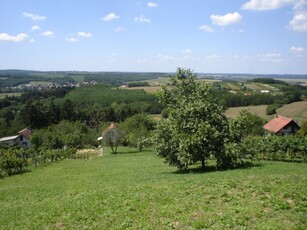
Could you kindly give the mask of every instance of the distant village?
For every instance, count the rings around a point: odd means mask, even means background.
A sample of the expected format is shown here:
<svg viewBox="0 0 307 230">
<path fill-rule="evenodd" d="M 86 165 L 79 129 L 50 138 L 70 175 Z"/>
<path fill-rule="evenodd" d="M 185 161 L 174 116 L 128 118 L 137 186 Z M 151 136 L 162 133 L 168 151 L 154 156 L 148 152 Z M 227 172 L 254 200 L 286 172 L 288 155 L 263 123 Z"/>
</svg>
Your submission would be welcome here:
<svg viewBox="0 0 307 230">
<path fill-rule="evenodd" d="M 16 89 L 19 90 L 30 90 L 37 89 L 39 90 L 46 89 L 50 88 L 48 89 L 71 87 L 77 87 L 89 85 L 96 85 L 97 83 L 97 81 L 94 80 L 90 81 L 85 81 L 76 83 L 72 82 L 67 82 L 63 84 L 56 82 L 54 82 L 46 84 L 34 83 L 36 84 L 23 84 L 13 87 L 6 87 L 14 90 Z"/>
</svg>

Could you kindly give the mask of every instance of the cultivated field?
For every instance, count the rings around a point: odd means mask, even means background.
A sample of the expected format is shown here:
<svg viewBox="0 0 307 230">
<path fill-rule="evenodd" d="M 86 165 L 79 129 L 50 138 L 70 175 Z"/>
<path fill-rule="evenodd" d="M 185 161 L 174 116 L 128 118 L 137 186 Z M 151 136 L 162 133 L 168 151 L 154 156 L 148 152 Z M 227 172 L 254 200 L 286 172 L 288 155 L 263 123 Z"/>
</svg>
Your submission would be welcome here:
<svg viewBox="0 0 307 230">
<path fill-rule="evenodd" d="M 299 163 L 275 162 L 256 162 L 254 167 L 243 169 L 224 171 L 210 171 L 200 174 L 198 170 L 193 170 L 189 173 L 178 173 L 175 168 L 167 165 L 151 151 L 137 152 L 133 149 L 121 149 L 122 154 L 114 155 L 107 153 L 102 157 L 95 157 L 88 160 L 65 160 L 59 163 L 54 163 L 44 167 L 35 169 L 31 172 L 0 179 L 0 229 L 306 229 L 307 198 L 307 164 Z"/>
</svg>

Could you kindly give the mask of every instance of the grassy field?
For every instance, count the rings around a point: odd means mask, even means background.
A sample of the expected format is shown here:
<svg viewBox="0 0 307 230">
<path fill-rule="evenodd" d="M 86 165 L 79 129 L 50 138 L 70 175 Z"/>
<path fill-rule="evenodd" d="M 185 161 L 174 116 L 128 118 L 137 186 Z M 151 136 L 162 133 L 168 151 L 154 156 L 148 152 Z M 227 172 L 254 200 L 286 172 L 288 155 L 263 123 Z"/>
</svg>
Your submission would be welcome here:
<svg viewBox="0 0 307 230">
<path fill-rule="evenodd" d="M 300 101 L 302 102 L 297 102 L 285 105 L 277 110 L 277 114 L 290 117 L 300 124 L 302 124 L 302 122 L 307 120 L 307 101 Z M 239 112 L 244 109 L 248 110 L 252 113 L 257 115 L 267 120 L 273 119 L 274 115 L 266 115 L 266 109 L 267 105 L 260 105 L 258 106 L 249 106 L 237 107 L 229 108 L 226 112 L 226 116 L 232 118 L 238 116 Z"/>
<path fill-rule="evenodd" d="M 17 97 L 21 96 L 21 93 L 0 93 L 0 99 L 2 99 L 6 97 L 6 96 L 10 97 L 14 96 Z"/>
<path fill-rule="evenodd" d="M 267 105 L 260 105 L 256 106 L 248 106 L 232 107 L 228 109 L 227 109 L 226 113 L 225 113 L 227 117 L 232 118 L 234 118 L 238 116 L 240 112 L 241 111 L 245 109 L 250 111 L 250 112 L 259 116 L 265 119 L 271 119 L 269 118 L 273 116 L 267 116 L 266 113 L 266 109 Z"/>
<path fill-rule="evenodd" d="M 133 149 L 121 149 L 122 154 L 114 155 L 107 153 L 102 157 L 97 157 L 87 160 L 67 160 L 36 169 L 31 172 L 0 179 L 0 229 L 307 229 L 307 168 L 305 164 L 299 163 L 273 162 L 261 162 L 250 168 L 225 171 L 214 171 L 203 173 L 194 170 L 190 173 L 178 173 L 175 168 L 167 165 L 151 151 L 137 152 Z"/>
</svg>

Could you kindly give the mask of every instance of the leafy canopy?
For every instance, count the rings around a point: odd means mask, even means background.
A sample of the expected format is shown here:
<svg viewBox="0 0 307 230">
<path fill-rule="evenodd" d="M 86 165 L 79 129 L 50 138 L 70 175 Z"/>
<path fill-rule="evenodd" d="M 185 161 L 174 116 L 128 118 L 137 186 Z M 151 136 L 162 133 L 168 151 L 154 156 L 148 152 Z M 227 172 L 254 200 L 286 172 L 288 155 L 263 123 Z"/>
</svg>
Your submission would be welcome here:
<svg viewBox="0 0 307 230">
<path fill-rule="evenodd" d="M 216 160 L 217 166 L 223 167 L 225 162 L 224 149 L 224 143 L 228 140 L 229 134 L 227 119 L 224 114 L 225 108 L 216 103 L 212 95 L 212 89 L 211 85 L 196 80 L 196 76 L 192 71 L 179 68 L 175 77 L 171 77 L 171 83 L 173 87 L 170 89 L 164 86 L 160 95 L 160 100 L 166 108 L 168 112 L 168 118 L 161 120 L 157 126 L 156 137 L 156 148 L 158 155 L 164 157 L 169 164 L 177 166 L 180 169 L 186 169 L 189 165 L 199 161 L 202 163 L 202 167 L 204 170 L 206 161 L 210 156 Z"/>
</svg>

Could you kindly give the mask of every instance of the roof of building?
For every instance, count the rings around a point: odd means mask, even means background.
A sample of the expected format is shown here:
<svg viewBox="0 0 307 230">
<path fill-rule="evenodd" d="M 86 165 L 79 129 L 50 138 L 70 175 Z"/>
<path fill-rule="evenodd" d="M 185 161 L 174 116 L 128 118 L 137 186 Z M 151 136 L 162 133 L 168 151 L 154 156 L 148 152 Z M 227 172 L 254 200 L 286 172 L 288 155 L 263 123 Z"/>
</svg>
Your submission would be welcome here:
<svg viewBox="0 0 307 230">
<path fill-rule="evenodd" d="M 19 138 L 19 135 L 14 135 L 16 136 L 12 136 L 0 138 L 0 142 L 3 142 L 15 140 L 18 136 Z"/>
<path fill-rule="evenodd" d="M 114 129 L 118 129 L 117 125 L 115 124 L 117 123 L 112 122 L 110 126 L 105 130 L 102 132 L 102 136 L 103 136 L 111 130 Z"/>
<path fill-rule="evenodd" d="M 291 118 L 285 117 L 278 115 L 276 115 L 273 119 L 263 126 L 263 128 L 271 132 L 277 133 L 278 132 L 283 128 L 289 124 L 289 123 L 294 122 Z"/>
<path fill-rule="evenodd" d="M 24 129 L 20 131 L 19 130 L 19 134 L 27 138 L 28 139 L 30 139 L 31 135 L 31 131 L 28 129 L 26 128 Z"/>
</svg>

